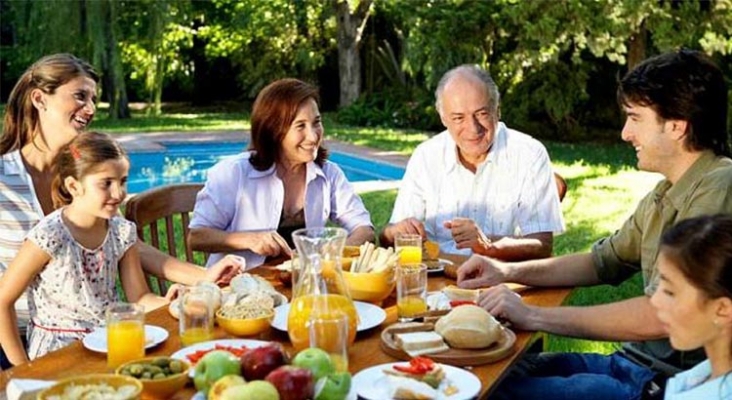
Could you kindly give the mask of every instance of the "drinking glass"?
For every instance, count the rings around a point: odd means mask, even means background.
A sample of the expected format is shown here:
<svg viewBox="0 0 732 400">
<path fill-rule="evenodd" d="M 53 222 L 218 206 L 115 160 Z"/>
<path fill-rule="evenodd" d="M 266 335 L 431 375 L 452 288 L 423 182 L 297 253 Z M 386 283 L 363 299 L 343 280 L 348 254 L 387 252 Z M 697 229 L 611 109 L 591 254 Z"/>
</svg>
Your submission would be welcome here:
<svg viewBox="0 0 732 400">
<path fill-rule="evenodd" d="M 422 237 L 417 234 L 397 234 L 395 241 L 395 250 L 399 252 L 399 265 L 421 263 L 422 261 Z"/>
<path fill-rule="evenodd" d="M 107 345 L 107 364 L 109 368 L 115 368 L 128 361 L 143 358 L 145 353 L 144 309 L 141 305 L 126 303 L 114 303 L 106 309 Z"/>
<path fill-rule="evenodd" d="M 180 297 L 179 308 L 179 330 L 181 343 L 185 346 L 189 346 L 196 343 L 205 341 L 212 340 L 214 336 L 214 316 L 212 291 L 201 287 L 192 287 L 185 290 Z"/>
<path fill-rule="evenodd" d="M 309 321 L 309 335 L 310 347 L 316 347 L 325 351 L 329 354 L 337 372 L 348 372 L 349 319 L 347 313 L 339 312 L 319 317 L 314 315 Z"/>
<path fill-rule="evenodd" d="M 400 322 L 407 322 L 412 320 L 415 315 L 426 312 L 427 308 L 426 298 L 427 292 L 427 268 L 425 264 L 417 263 L 419 264 L 406 264 L 398 266 L 396 270 L 397 288 L 397 309 Z"/>
</svg>

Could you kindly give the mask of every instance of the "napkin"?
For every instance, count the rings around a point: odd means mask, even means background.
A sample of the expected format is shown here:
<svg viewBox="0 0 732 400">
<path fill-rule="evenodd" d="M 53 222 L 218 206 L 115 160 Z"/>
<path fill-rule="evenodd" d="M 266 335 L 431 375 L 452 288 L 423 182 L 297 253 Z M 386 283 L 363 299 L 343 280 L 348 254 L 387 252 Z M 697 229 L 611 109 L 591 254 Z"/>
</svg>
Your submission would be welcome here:
<svg viewBox="0 0 732 400">
<path fill-rule="evenodd" d="M 35 399 L 37 394 L 42 390 L 55 384 L 57 382 L 53 381 L 27 379 L 11 379 L 8 383 L 6 389 L 7 400 L 30 400 Z"/>
</svg>

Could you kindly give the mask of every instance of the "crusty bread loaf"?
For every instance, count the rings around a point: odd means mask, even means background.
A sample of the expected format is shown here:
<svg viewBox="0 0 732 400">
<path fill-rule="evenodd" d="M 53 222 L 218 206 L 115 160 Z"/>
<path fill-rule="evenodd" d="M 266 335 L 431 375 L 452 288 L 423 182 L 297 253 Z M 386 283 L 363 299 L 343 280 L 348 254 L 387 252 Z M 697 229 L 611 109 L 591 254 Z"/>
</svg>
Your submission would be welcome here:
<svg viewBox="0 0 732 400">
<path fill-rule="evenodd" d="M 502 335 L 502 328 L 496 319 L 486 311 L 480 307 L 472 305 L 463 305 L 453 309 L 450 313 L 440 318 L 435 325 L 435 331 L 443 337 L 450 347 L 462 349 L 474 349 L 485 348 L 491 345 L 500 339 Z"/>
</svg>

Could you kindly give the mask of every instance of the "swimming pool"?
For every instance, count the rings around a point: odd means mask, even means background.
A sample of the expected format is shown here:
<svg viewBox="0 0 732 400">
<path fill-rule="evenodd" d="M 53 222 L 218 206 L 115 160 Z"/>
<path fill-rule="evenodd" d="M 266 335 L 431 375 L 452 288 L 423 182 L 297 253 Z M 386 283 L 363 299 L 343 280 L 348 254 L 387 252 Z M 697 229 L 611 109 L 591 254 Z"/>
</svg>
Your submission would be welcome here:
<svg viewBox="0 0 732 400">
<path fill-rule="evenodd" d="M 129 193 L 137 193 L 155 187 L 167 184 L 191 182 L 205 182 L 206 176 L 206 171 L 221 159 L 238 154 L 246 148 L 248 142 L 198 142 L 194 143 L 186 142 L 165 142 L 165 151 L 147 152 L 130 152 L 129 156 L 131 164 L 128 186 Z M 329 160 L 339 165 L 344 171 L 348 179 L 353 182 L 380 180 L 401 180 L 404 174 L 404 168 L 358 157 L 348 154 L 330 151 Z"/>
</svg>

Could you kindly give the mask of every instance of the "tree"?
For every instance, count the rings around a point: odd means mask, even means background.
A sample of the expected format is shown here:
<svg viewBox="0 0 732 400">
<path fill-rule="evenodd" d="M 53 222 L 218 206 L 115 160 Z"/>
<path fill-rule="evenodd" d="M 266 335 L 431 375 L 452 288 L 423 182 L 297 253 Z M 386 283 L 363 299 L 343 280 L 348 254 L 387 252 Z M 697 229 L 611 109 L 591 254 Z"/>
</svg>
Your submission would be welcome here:
<svg viewBox="0 0 732 400">
<path fill-rule="evenodd" d="M 340 93 L 340 107 L 350 106 L 359 96 L 361 89 L 361 61 L 359 51 L 363 31 L 371 11 L 372 0 L 360 0 L 353 11 L 351 5 L 353 1 L 343 0 L 332 0 L 336 13 Z"/>
<path fill-rule="evenodd" d="M 127 94 L 118 41 L 118 12 L 116 0 L 86 0 L 86 7 L 88 13 L 89 35 L 94 46 L 94 60 L 96 65 L 101 65 L 103 94 L 105 99 L 109 102 L 109 118 L 114 119 L 123 119 L 130 118 L 130 113 Z"/>
</svg>

